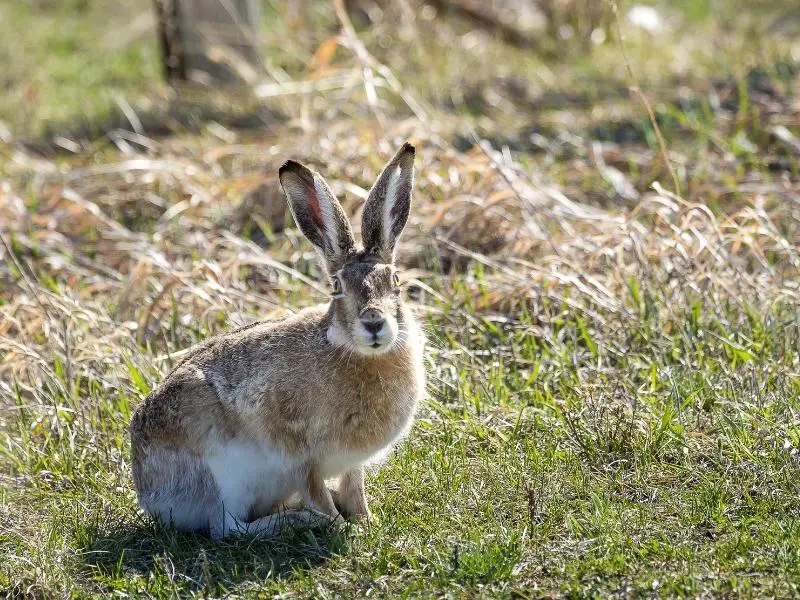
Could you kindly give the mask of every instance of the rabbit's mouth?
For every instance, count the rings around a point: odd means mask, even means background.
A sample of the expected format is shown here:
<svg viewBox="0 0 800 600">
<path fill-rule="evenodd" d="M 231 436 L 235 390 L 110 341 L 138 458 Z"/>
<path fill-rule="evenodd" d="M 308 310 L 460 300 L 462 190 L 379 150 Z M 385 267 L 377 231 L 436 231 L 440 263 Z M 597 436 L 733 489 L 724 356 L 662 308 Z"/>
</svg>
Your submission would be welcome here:
<svg viewBox="0 0 800 600">
<path fill-rule="evenodd" d="M 360 353 L 369 356 L 373 356 L 385 353 L 391 350 L 394 345 L 394 339 L 373 339 L 361 341 L 362 340 L 357 340 L 355 346 Z"/>
<path fill-rule="evenodd" d="M 360 322 L 356 322 L 353 333 L 353 340 L 358 351 L 363 354 L 370 356 L 382 354 L 391 350 L 394 345 L 398 335 L 398 324 L 392 319 L 387 319 L 379 329 L 369 328 Z"/>
<path fill-rule="evenodd" d="M 368 346 L 363 346 L 358 349 L 358 352 L 363 356 L 372 357 L 382 355 L 387 353 L 392 350 L 394 344 L 383 344 L 378 343 Z"/>
<path fill-rule="evenodd" d="M 376 356 L 391 351 L 395 346 L 401 331 L 399 325 L 395 320 L 388 320 L 380 330 L 370 331 L 358 322 L 349 328 L 335 319 L 327 331 L 327 339 L 332 345 L 344 347 L 366 356 Z"/>
</svg>

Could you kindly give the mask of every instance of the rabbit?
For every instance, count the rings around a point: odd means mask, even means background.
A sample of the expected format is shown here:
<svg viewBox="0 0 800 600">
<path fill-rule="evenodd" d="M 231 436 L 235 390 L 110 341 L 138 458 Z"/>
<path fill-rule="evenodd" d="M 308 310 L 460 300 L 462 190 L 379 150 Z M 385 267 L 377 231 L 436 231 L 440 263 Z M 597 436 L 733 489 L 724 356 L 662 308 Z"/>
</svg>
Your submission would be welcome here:
<svg viewBox="0 0 800 600">
<path fill-rule="evenodd" d="M 211 338 L 191 348 L 183 359 L 137 409 L 131 420 L 132 474 L 140 505 L 151 517 L 185 531 L 206 530 L 214 540 L 238 531 L 274 535 L 288 522 L 308 523 L 319 517 L 338 522 L 371 518 L 364 489 L 364 466 L 380 459 L 408 432 L 425 388 L 422 329 L 404 302 L 395 259 L 395 247 L 409 216 L 416 149 L 407 142 L 388 163 L 368 195 L 362 215 L 362 246 L 354 238 L 348 218 L 322 176 L 299 163 L 288 160 L 279 170 L 279 180 L 297 225 L 321 256 L 333 291 L 331 301 L 280 320 L 260 322 Z M 299 494 L 304 508 L 275 512 Z M 339 477 L 338 490 L 330 490 L 324 480 Z"/>
</svg>

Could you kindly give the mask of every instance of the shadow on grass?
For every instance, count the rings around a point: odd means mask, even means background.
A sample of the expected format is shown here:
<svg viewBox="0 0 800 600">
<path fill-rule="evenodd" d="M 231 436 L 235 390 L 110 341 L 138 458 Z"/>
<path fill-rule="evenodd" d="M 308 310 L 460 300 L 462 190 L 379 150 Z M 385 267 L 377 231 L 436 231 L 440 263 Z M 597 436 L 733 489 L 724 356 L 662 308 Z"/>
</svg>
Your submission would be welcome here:
<svg viewBox="0 0 800 600">
<path fill-rule="evenodd" d="M 106 581 L 123 580 L 139 577 L 152 581 L 167 578 L 172 584 L 194 590 L 220 586 L 224 588 L 248 581 L 257 582 L 269 579 L 290 578 L 297 573 L 318 567 L 345 549 L 348 536 L 347 531 L 336 531 L 326 527 L 301 530 L 289 530 L 276 537 L 261 537 L 249 535 L 233 536 L 217 541 L 202 533 L 185 533 L 147 521 L 108 523 L 86 529 L 81 556 L 83 562 L 94 578 Z"/>
<path fill-rule="evenodd" d="M 286 122 L 288 117 L 278 109 L 264 106 L 253 100 L 232 101 L 227 96 L 222 99 L 212 95 L 202 96 L 196 95 L 169 99 L 154 99 L 148 108 L 130 109 L 146 142 L 184 133 L 197 133 L 210 123 L 215 123 L 233 131 L 267 131 Z M 111 142 L 126 143 L 138 149 L 142 144 L 142 137 L 134 134 L 130 115 L 119 109 L 110 109 L 108 113 L 98 118 L 91 119 L 84 115 L 76 115 L 68 121 L 48 122 L 37 136 L 19 140 L 20 146 L 27 151 L 47 157 L 71 153 L 54 141 L 58 138 L 63 138 L 86 146 L 105 137 Z"/>
</svg>

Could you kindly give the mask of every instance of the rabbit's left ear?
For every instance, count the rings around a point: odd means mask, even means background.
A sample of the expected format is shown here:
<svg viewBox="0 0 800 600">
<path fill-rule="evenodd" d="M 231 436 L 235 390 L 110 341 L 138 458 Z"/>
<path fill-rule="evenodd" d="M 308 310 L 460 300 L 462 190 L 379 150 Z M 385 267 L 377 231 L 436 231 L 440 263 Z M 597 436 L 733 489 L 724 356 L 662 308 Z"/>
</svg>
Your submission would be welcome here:
<svg viewBox="0 0 800 600">
<path fill-rule="evenodd" d="M 409 143 L 405 143 L 384 169 L 371 190 L 365 205 L 362 220 L 362 237 L 366 252 L 377 256 L 385 263 L 393 263 L 396 243 L 406 224 L 409 215 L 413 182 L 415 150 Z"/>
<path fill-rule="evenodd" d="M 287 161 L 279 170 L 280 181 L 296 222 L 306 237 L 318 250 L 323 256 L 328 273 L 331 275 L 340 269 L 349 255 L 355 251 L 355 242 L 348 218 L 324 179 L 321 175 L 294 161 Z"/>
</svg>

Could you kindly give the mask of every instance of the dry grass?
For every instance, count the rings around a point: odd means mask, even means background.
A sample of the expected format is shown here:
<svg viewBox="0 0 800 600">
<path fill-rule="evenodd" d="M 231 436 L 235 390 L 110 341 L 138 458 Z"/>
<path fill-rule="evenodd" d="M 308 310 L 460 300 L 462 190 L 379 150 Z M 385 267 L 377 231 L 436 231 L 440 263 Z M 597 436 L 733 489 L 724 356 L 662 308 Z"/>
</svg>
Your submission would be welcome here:
<svg viewBox="0 0 800 600">
<path fill-rule="evenodd" d="M 783 200 L 798 194 L 797 183 L 752 184 L 738 189 L 740 208 L 728 214 L 714 214 L 705 203 L 677 197 L 656 185 L 625 210 L 602 209 L 569 197 L 533 170 L 483 141 L 463 153 L 411 122 L 400 123 L 376 137 L 371 126 L 345 132 L 336 121 L 320 126 L 330 135 L 292 135 L 273 141 L 230 145 L 205 138 L 150 140 L 144 152 L 117 156 L 100 165 L 62 166 L 15 150 L 0 204 L 5 240 L 18 251 L 16 260 L 6 247 L 2 374 L 4 382 L 17 381 L 27 393 L 35 394 L 45 364 L 55 355 L 66 365 L 101 375 L 114 348 L 146 345 L 153 351 L 174 351 L 176 325 L 213 328 L 220 317 L 237 322 L 255 315 L 277 316 L 291 304 L 325 300 L 311 253 L 293 228 L 276 235 L 270 224 L 282 225 L 285 209 L 274 174 L 287 155 L 298 157 L 326 172 L 351 215 L 357 216 L 379 166 L 399 140 L 410 139 L 420 147 L 415 210 L 401 248 L 401 261 L 414 266 L 413 277 L 421 283 L 420 302 L 427 305 L 471 260 L 489 267 L 485 280 L 473 289 L 475 310 L 495 312 L 545 293 L 559 299 L 567 290 L 575 305 L 600 308 L 620 318 L 636 318 L 630 297 L 631 280 L 643 287 L 660 285 L 666 319 L 671 307 L 684 304 L 687 294 L 701 295 L 721 311 L 725 302 L 762 311 L 776 302 L 798 303 L 798 206 Z M 125 371 L 108 384 L 124 387 Z"/>
</svg>

